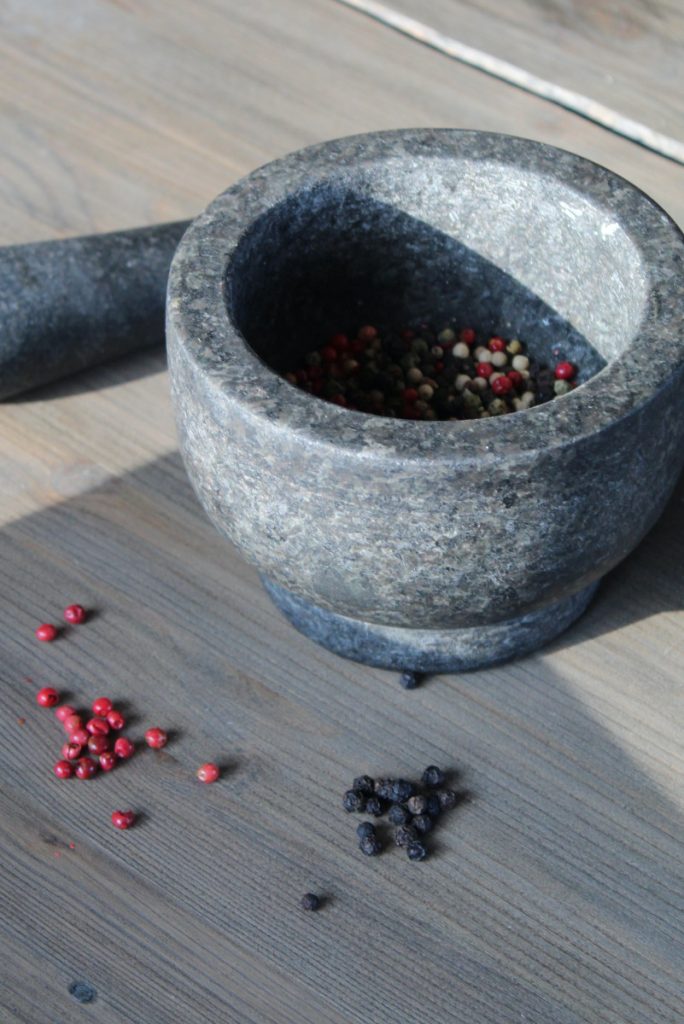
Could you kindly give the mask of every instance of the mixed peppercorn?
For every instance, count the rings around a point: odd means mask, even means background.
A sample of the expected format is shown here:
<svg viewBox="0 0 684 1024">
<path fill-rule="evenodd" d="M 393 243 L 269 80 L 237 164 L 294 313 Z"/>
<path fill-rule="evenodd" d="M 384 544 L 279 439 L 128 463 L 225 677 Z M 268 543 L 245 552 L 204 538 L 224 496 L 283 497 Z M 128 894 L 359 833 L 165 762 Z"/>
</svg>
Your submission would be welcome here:
<svg viewBox="0 0 684 1024">
<path fill-rule="evenodd" d="M 432 831 L 439 816 L 445 811 L 454 807 L 465 797 L 464 793 L 445 788 L 446 779 L 443 771 L 435 766 L 429 766 L 423 773 L 420 785 L 404 779 L 374 778 L 364 775 L 354 779 L 352 786 L 343 796 L 343 805 L 346 811 L 369 814 L 376 819 L 385 816 L 394 828 L 394 845 L 405 849 L 408 859 L 421 862 L 428 856 L 428 850 L 424 840 L 426 835 Z M 365 820 L 358 825 L 356 831 L 361 852 L 368 856 L 375 856 L 382 852 L 383 845 L 375 823 Z"/>
<path fill-rule="evenodd" d="M 559 361 L 552 370 L 529 357 L 521 340 L 490 336 L 478 340 L 474 329 L 467 327 L 457 331 L 449 325 L 437 331 L 424 323 L 417 328 L 382 334 L 372 325 L 362 325 L 354 338 L 342 333 L 334 334 L 324 346 L 306 353 L 300 366 L 284 374 L 288 382 L 339 406 L 381 416 L 418 420 L 455 420 L 485 418 L 524 410 L 565 394 L 576 386 L 576 367 L 558 354 Z"/>
</svg>

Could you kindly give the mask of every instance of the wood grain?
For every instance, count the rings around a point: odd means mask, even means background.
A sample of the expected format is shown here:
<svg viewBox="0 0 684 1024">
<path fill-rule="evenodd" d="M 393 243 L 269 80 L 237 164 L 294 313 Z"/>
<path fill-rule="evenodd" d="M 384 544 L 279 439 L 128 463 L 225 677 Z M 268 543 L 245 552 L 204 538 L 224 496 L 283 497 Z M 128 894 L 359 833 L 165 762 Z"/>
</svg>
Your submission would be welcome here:
<svg viewBox="0 0 684 1024">
<path fill-rule="evenodd" d="M 254 573 L 210 527 L 190 490 L 177 454 L 162 353 L 147 352 L 4 405 L 0 411 L 2 634 L 0 729 L 0 1018 L 2 1024 L 63 1022 L 306 1024 L 493 1024 L 525 1020 L 541 1024 L 676 1024 L 682 1015 L 682 917 L 681 680 L 684 591 L 683 484 L 640 550 L 607 580 L 591 610 L 566 636 L 532 658 L 494 670 L 433 678 L 422 690 L 403 692 L 394 675 L 339 660 L 300 637 L 271 607 Z M 261 3 L 70 0 L 54 4 L 5 4 L 0 63 L 4 183 L 0 192 L 0 221 L 8 242 L 190 215 L 233 178 L 277 153 L 335 134 L 399 125 L 461 123 L 535 136 L 587 154 L 642 182 L 681 217 L 681 187 L 674 165 L 503 85 L 455 65 L 325 0 Z M 354 820 L 340 808 L 341 793 L 358 772 L 414 775 L 430 762 L 452 767 L 473 797 L 440 825 L 431 861 L 412 866 L 397 849 L 369 861 L 356 852 Z M 54 718 L 35 704 L 34 691 L 47 683 L 60 687 L 81 706 L 108 692 L 127 709 L 135 739 L 154 723 L 174 732 L 164 752 L 144 751 L 111 775 L 85 784 L 57 781 L 50 772 L 61 737 Z M 98 614 L 51 645 L 37 645 L 31 630 L 77 600 Z M 143 813 L 138 828 L 118 834 L 108 822 L 112 810 L 125 805 Z M 221 783 L 201 788 L 194 768 L 209 758 L 225 765 Z M 78 978 L 97 989 L 96 1001 L 80 1007 L 67 992 Z M 327 895 L 318 915 L 300 912 L 297 900 L 308 889 Z"/>
<path fill-rule="evenodd" d="M 663 0 L 635 3 L 630 0 L 601 0 L 589 3 L 578 0 L 514 0 L 503 4 L 488 0 L 389 0 L 388 6 L 484 52 L 585 97 L 684 144 L 684 64 L 681 53 L 684 42 L 684 9 L 681 4 Z"/>
</svg>

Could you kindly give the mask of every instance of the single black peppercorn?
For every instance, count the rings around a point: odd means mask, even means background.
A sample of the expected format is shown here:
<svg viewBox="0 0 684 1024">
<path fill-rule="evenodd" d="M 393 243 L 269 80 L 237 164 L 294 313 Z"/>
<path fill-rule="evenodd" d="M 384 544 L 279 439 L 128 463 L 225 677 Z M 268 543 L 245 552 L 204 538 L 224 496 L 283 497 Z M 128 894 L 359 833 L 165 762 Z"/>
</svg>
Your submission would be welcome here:
<svg viewBox="0 0 684 1024">
<path fill-rule="evenodd" d="M 414 792 L 415 786 L 410 782 L 404 779 L 392 780 L 390 788 L 390 794 L 389 799 L 394 803 L 403 803 L 410 799 Z"/>
<path fill-rule="evenodd" d="M 420 814 L 413 817 L 411 824 L 419 834 L 424 835 L 431 831 L 434 825 L 433 819 L 428 814 Z"/>
<path fill-rule="evenodd" d="M 379 779 L 375 781 L 375 794 L 380 798 L 386 800 L 391 800 L 392 796 L 392 788 L 395 780 L 390 779 Z"/>
<path fill-rule="evenodd" d="M 364 809 L 366 801 L 364 795 L 353 789 L 348 791 L 344 794 L 343 805 L 346 811 L 351 812 L 362 812 Z"/>
<path fill-rule="evenodd" d="M 371 822 L 366 821 L 359 824 L 356 829 L 357 836 L 361 839 L 371 836 L 375 836 L 376 832 L 375 827 Z"/>
<path fill-rule="evenodd" d="M 425 859 L 427 855 L 427 850 L 422 842 L 417 841 L 409 843 L 406 849 L 408 858 L 413 861 L 421 861 Z"/>
<path fill-rule="evenodd" d="M 426 812 L 428 804 L 428 800 L 426 796 L 421 794 L 416 794 L 409 799 L 407 805 L 409 811 L 413 814 L 420 815 Z"/>
<path fill-rule="evenodd" d="M 401 804 L 395 804 L 390 807 L 387 817 L 390 823 L 396 826 L 407 824 L 410 820 L 411 816 L 406 807 Z"/>
<path fill-rule="evenodd" d="M 404 847 L 417 840 L 417 832 L 413 829 L 411 825 L 401 825 L 395 831 L 395 845 L 399 847 Z"/>
<path fill-rule="evenodd" d="M 381 817 L 385 810 L 385 804 L 379 797 L 375 796 L 373 797 L 369 797 L 365 805 L 365 812 L 373 817 Z"/>
<path fill-rule="evenodd" d="M 352 788 L 358 792 L 370 795 L 374 793 L 374 781 L 369 775 L 364 775 L 354 779 Z"/>
<path fill-rule="evenodd" d="M 439 800 L 441 809 L 443 810 L 447 810 L 455 807 L 459 800 L 458 794 L 451 790 L 442 790 L 436 793 Z"/>
<path fill-rule="evenodd" d="M 424 785 L 429 788 L 435 788 L 444 784 L 445 778 L 444 774 L 441 769 L 435 766 L 428 766 L 423 773 L 422 780 Z"/>
<path fill-rule="evenodd" d="M 318 910 L 321 904 L 321 900 L 316 894 L 310 893 L 306 893 L 301 899 L 300 904 L 302 908 L 307 911 L 314 911 Z"/>
<path fill-rule="evenodd" d="M 359 848 L 366 856 L 377 856 L 382 850 L 380 843 L 375 835 L 367 836 L 361 839 L 359 844 Z"/>
<path fill-rule="evenodd" d="M 420 684 L 422 678 L 418 673 L 408 670 L 401 673 L 400 679 L 400 683 L 403 688 L 410 690 L 417 688 Z"/>
<path fill-rule="evenodd" d="M 435 818 L 439 816 L 442 809 L 439 797 L 435 793 L 428 795 L 427 800 L 426 813 L 431 817 Z"/>
</svg>

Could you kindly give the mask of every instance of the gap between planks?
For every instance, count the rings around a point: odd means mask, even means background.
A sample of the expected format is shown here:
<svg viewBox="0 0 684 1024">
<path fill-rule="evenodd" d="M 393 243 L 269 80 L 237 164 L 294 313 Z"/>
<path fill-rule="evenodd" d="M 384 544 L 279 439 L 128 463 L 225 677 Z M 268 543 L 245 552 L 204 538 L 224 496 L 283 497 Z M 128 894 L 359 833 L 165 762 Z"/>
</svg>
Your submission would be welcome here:
<svg viewBox="0 0 684 1024">
<path fill-rule="evenodd" d="M 376 0 L 334 0 L 442 54 L 570 111 L 626 139 L 630 140 L 675 162 L 684 164 L 684 143 L 657 131 L 640 122 L 625 116 L 609 107 L 582 94 L 544 79 L 516 65 L 464 43 Z"/>
</svg>

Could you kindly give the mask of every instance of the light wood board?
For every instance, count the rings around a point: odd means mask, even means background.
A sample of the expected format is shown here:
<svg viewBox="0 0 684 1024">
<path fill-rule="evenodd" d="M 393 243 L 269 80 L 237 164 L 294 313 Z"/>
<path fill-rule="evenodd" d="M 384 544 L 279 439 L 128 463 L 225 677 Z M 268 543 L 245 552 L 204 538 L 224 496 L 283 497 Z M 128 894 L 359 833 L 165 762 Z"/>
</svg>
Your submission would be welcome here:
<svg viewBox="0 0 684 1024">
<path fill-rule="evenodd" d="M 525 1020 L 541 1024 L 675 1024 L 682 1015 L 682 918 L 681 667 L 684 661 L 682 485 L 649 538 L 604 584 L 591 610 L 566 636 L 532 658 L 494 670 L 433 678 L 424 688 L 407 694 L 392 674 L 341 661 L 300 637 L 271 607 L 254 573 L 210 527 L 191 492 L 177 454 L 163 354 L 150 351 L 75 378 L 0 408 L 3 699 L 0 714 L 0 1020 L 5 1024 L 222 1022 L 292 1024 L 494 1024 Z M 0 40 L 1 229 L 6 243 L 192 215 L 236 177 L 272 156 L 336 134 L 406 125 L 468 125 L 532 136 L 584 153 L 637 180 L 683 221 L 680 171 L 672 164 L 543 102 L 451 62 L 327 0 L 267 2 L 33 2 L 4 4 Z M 357 772 L 414 775 L 430 762 L 458 769 L 473 801 L 453 812 L 436 833 L 432 860 L 413 866 L 395 849 L 372 861 L 356 852 L 353 819 L 341 810 L 340 795 Z M 64 689 L 81 705 L 106 692 L 127 706 L 136 739 L 152 723 L 174 732 L 165 752 L 144 751 L 111 775 L 85 784 L 50 777 L 61 734 L 51 713 L 37 708 L 33 692 L 48 683 Z M 93 620 L 51 645 L 36 644 L 31 630 L 73 600 L 97 610 Z M 120 835 L 109 824 L 110 811 L 125 805 L 144 813 L 139 827 Z M 207 758 L 226 765 L 220 784 L 202 788 L 192 773 Z M 299 897 L 309 889 L 328 895 L 328 904 L 315 916 L 298 910 Z M 96 988 L 97 999 L 80 1007 L 67 988 L 80 978 Z"/>
</svg>

